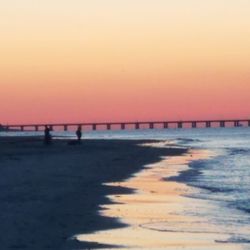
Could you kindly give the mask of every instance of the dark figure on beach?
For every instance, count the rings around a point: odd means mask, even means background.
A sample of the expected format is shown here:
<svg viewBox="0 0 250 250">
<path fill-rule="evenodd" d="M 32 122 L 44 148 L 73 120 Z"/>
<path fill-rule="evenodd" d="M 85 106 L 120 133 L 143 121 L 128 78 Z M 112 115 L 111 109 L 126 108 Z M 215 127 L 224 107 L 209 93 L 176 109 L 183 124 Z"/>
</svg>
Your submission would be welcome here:
<svg viewBox="0 0 250 250">
<path fill-rule="evenodd" d="M 46 126 L 44 132 L 44 141 L 45 145 L 50 145 L 52 141 L 52 137 L 50 133 L 51 130 L 50 129 L 48 126 Z"/>
<path fill-rule="evenodd" d="M 77 129 L 76 134 L 79 144 L 81 142 L 82 134 L 82 129 L 80 125 Z"/>
</svg>

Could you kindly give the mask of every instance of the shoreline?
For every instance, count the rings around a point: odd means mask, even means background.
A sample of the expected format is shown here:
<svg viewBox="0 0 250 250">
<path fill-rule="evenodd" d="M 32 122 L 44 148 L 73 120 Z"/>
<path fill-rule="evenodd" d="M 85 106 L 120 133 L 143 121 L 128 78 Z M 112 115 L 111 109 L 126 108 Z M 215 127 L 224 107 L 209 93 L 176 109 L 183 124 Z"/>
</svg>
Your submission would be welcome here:
<svg viewBox="0 0 250 250">
<path fill-rule="evenodd" d="M 219 211 L 221 208 L 218 203 L 200 199 L 192 198 L 192 195 L 200 191 L 197 188 L 190 186 L 185 182 L 186 178 L 176 181 L 169 178 L 170 176 L 183 177 L 183 173 L 189 172 L 190 164 L 208 159 L 214 156 L 210 151 L 202 149 L 192 149 L 183 154 L 171 157 L 163 157 L 159 162 L 146 165 L 144 169 L 131 177 L 121 182 L 107 183 L 106 186 L 131 188 L 136 191 L 128 195 L 120 193 L 108 196 L 109 201 L 103 205 L 100 214 L 110 218 L 114 218 L 127 225 L 125 228 L 115 228 L 102 230 L 92 233 L 77 235 L 77 238 L 81 241 L 97 242 L 101 244 L 107 244 L 106 250 L 115 247 L 121 249 L 172 249 L 179 250 L 185 248 L 189 249 L 218 250 L 238 250 L 243 249 L 245 241 L 236 241 L 234 231 L 224 225 L 220 225 L 212 222 L 206 215 L 212 211 Z"/>
<path fill-rule="evenodd" d="M 1 223 L 0 228 L 5 234 L 0 240 L 1 246 L 6 249 L 81 249 L 101 247 L 101 245 L 77 241 L 71 238 L 76 235 L 89 233 L 99 230 L 120 228 L 125 225 L 114 219 L 97 215 L 101 205 L 110 203 L 106 196 L 123 193 L 128 194 L 134 191 L 128 188 L 104 186 L 103 183 L 112 182 L 118 182 L 128 178 L 133 174 L 143 169 L 145 165 L 156 163 L 164 156 L 176 156 L 185 153 L 188 149 L 176 148 L 156 148 L 137 145 L 148 142 L 160 141 L 158 140 L 83 140 L 81 145 L 68 145 L 68 140 L 63 139 L 57 140 L 50 146 L 44 146 L 41 137 L 12 138 L 0 137 L 0 182 L 3 190 L 0 197 L 1 203 Z"/>
</svg>

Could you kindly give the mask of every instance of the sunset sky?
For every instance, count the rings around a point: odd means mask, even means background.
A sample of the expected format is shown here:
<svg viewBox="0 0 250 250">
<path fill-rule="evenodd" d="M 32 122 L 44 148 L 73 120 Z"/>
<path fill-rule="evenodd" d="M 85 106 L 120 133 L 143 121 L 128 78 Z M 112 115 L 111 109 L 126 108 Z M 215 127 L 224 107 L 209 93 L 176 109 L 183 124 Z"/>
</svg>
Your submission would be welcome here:
<svg viewBox="0 0 250 250">
<path fill-rule="evenodd" d="M 127 121 L 132 120 L 162 120 L 204 118 L 250 118 L 250 0 L 89 0 L 9 0 L 0 2 L 0 105 L 0 123 L 55 122 Z"/>
</svg>

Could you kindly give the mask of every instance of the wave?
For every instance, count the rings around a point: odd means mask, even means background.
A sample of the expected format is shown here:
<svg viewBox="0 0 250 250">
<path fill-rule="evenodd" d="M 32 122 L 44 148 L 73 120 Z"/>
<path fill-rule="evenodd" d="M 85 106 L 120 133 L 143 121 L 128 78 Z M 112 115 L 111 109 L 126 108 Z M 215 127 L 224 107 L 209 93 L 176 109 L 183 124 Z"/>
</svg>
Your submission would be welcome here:
<svg viewBox="0 0 250 250">
<path fill-rule="evenodd" d="M 240 203 L 239 201 L 233 202 L 231 204 L 232 207 L 240 210 L 250 214 L 250 199 L 245 199 L 247 200 L 240 200 Z"/>
<path fill-rule="evenodd" d="M 226 244 L 224 243 L 232 244 L 230 243 L 239 244 L 250 243 L 250 239 L 246 238 L 237 237 L 233 236 L 234 237 L 231 237 L 227 240 L 217 240 L 214 242 L 219 243 L 223 243 Z"/>
<path fill-rule="evenodd" d="M 243 154 L 241 155 L 249 154 L 250 152 L 250 150 L 247 148 L 232 148 L 234 149 L 230 148 L 231 153 L 229 154 L 233 156 L 234 155 Z"/>
</svg>

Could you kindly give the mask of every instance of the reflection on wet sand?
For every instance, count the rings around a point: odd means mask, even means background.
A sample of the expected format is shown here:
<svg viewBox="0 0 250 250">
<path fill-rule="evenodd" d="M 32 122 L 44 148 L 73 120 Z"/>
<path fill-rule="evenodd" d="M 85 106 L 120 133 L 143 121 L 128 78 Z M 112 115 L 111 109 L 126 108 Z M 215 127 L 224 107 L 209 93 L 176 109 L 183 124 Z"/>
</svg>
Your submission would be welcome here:
<svg viewBox="0 0 250 250">
<path fill-rule="evenodd" d="M 92 242 L 117 246 L 117 248 L 130 249 L 210 249 L 233 249 L 231 250 L 243 249 L 241 245 L 215 243 L 226 240 L 229 236 L 225 231 L 221 234 L 217 226 L 213 226 L 205 217 L 199 217 L 197 214 L 191 215 L 185 211 L 197 211 L 205 208 L 210 210 L 213 209 L 213 204 L 200 200 L 193 200 L 185 195 L 198 191 L 181 183 L 165 181 L 164 178 L 178 175 L 179 172 L 187 169 L 189 161 L 204 159 L 212 156 L 212 153 L 204 150 L 192 150 L 188 154 L 176 157 L 165 158 L 160 163 L 149 165 L 143 170 L 124 182 L 116 183 L 108 183 L 107 185 L 118 186 L 135 189 L 135 193 L 128 195 L 113 195 L 108 197 L 114 204 L 108 205 L 104 205 L 100 213 L 104 216 L 115 218 L 128 225 L 124 228 L 102 231 L 91 234 L 77 236 L 77 240 Z"/>
</svg>

